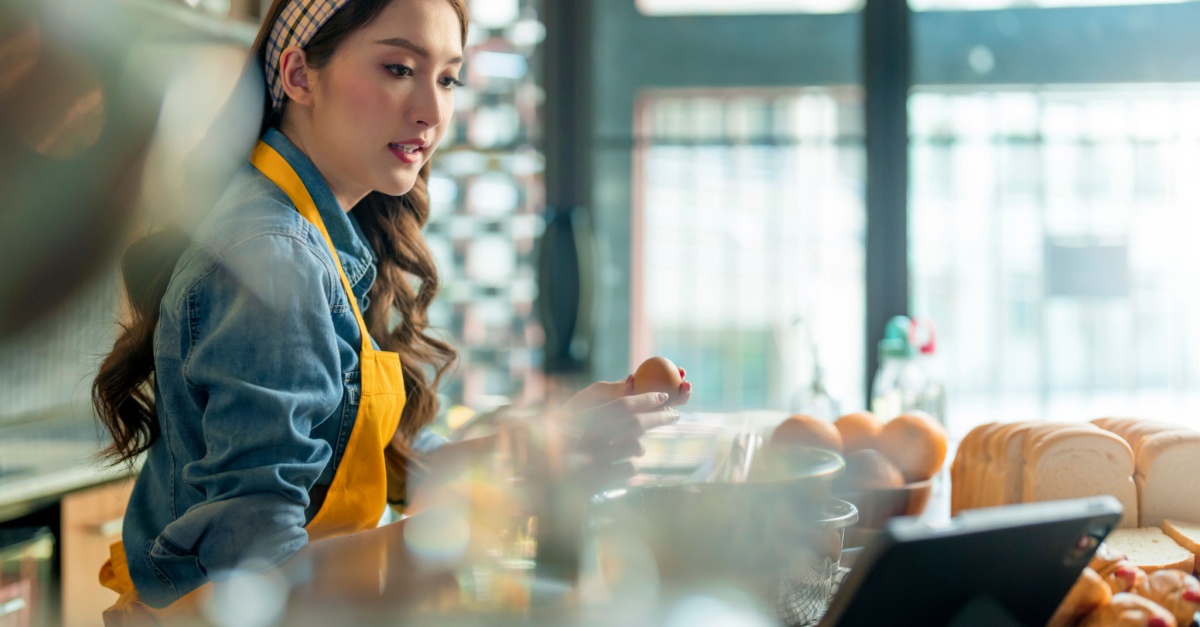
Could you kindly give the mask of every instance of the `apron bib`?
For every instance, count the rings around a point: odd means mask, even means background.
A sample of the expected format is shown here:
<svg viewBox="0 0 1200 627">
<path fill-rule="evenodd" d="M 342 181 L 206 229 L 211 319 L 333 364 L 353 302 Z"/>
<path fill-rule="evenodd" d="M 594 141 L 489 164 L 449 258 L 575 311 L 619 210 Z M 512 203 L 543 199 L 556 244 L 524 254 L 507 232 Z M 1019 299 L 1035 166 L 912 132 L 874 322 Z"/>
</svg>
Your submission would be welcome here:
<svg viewBox="0 0 1200 627">
<path fill-rule="evenodd" d="M 361 336 L 360 364 L 362 393 L 353 428 L 323 505 L 306 527 L 310 541 L 363 531 L 377 526 L 387 505 L 388 473 L 384 451 L 396 432 L 406 398 L 398 353 L 374 350 L 363 316 L 326 227 L 308 190 L 288 162 L 265 142 L 260 141 L 251 155 L 250 163 L 284 191 L 303 217 L 318 228 L 326 242 L 338 269 L 340 281 L 352 308 Z M 100 570 L 100 583 L 121 596 L 104 614 L 105 625 L 155 625 L 197 615 L 199 600 L 208 594 L 211 583 L 194 590 L 166 608 L 156 609 L 142 603 L 129 575 L 123 544 L 119 542 L 111 546 L 111 559 Z"/>
</svg>

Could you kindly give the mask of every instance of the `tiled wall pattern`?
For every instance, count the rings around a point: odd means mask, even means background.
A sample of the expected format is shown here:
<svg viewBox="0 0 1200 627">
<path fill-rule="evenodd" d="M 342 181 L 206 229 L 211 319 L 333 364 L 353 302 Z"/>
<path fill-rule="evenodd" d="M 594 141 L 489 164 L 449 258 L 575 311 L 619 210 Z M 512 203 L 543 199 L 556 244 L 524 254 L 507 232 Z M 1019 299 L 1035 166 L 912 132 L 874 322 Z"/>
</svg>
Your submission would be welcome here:
<svg viewBox="0 0 1200 627">
<path fill-rule="evenodd" d="M 543 228 L 543 158 L 535 146 L 539 132 L 537 113 L 542 95 L 535 71 L 535 55 L 545 32 L 537 13 L 541 0 L 478 0 L 471 3 L 471 31 L 464 72 L 466 87 L 457 90 L 454 126 L 434 159 L 430 188 L 432 215 L 426 234 L 441 271 L 443 290 L 431 313 L 431 323 L 450 333 L 460 351 L 460 364 L 444 389 L 444 408 L 456 403 L 483 410 L 503 403 L 538 401 L 543 394 L 541 358 L 542 333 L 532 310 L 536 292 L 534 245 Z"/>
</svg>

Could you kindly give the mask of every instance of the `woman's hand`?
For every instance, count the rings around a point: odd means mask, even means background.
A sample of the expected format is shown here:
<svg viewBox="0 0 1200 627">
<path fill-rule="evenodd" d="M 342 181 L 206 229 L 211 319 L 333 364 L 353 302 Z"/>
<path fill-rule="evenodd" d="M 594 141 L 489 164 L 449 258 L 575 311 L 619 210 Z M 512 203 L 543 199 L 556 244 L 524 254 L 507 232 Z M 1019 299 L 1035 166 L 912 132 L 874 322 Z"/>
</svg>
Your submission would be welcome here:
<svg viewBox="0 0 1200 627">
<path fill-rule="evenodd" d="M 633 395 L 633 375 L 620 382 L 598 382 L 584 389 L 567 402 L 565 408 L 572 417 L 577 435 L 575 451 L 577 459 L 581 461 L 581 474 L 589 478 L 589 483 L 602 486 L 620 483 L 632 476 L 635 470 L 630 458 L 641 456 L 644 452 L 639 439 L 648 430 L 675 422 L 680 417 L 676 410 L 666 405 L 669 396 L 664 393 L 650 393 Z M 680 386 L 677 405 L 685 404 L 690 398 L 691 383 L 684 381 Z M 680 368 L 681 378 L 687 373 Z"/>
<path fill-rule="evenodd" d="M 631 374 L 623 381 L 594 383 L 576 394 L 566 403 L 565 408 L 572 411 L 578 411 L 596 407 L 633 394 L 633 375 Z M 673 406 L 681 406 L 686 404 L 690 399 L 692 388 L 691 383 L 686 380 L 686 372 L 683 368 L 679 368 L 680 376 L 683 380 L 679 389 L 678 400 Z"/>
</svg>

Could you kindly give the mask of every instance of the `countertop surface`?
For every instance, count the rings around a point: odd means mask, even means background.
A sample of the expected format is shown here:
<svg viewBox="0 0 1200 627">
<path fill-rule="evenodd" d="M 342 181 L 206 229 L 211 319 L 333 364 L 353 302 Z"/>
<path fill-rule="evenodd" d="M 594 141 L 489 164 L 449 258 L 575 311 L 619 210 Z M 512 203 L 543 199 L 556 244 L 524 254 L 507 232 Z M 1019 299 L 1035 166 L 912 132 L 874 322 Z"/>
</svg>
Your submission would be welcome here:
<svg viewBox="0 0 1200 627">
<path fill-rule="evenodd" d="M 97 454 L 104 444 L 93 424 L 79 419 L 47 419 L 34 422 L 0 428 L 0 523 L 23 516 L 60 498 L 67 493 L 131 476 L 137 469 L 126 465 L 110 466 L 97 460 Z"/>
</svg>

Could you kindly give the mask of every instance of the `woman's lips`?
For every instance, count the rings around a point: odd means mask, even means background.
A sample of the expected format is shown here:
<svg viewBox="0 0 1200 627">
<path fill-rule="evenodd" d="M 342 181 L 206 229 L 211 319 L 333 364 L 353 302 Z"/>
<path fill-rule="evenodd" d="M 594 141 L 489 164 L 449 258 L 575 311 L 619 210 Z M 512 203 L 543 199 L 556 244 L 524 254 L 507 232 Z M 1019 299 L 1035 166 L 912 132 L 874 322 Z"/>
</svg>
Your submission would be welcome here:
<svg viewBox="0 0 1200 627">
<path fill-rule="evenodd" d="M 397 159 L 406 164 L 416 164 L 421 162 L 425 147 L 412 144 L 389 144 L 388 148 Z"/>
</svg>

